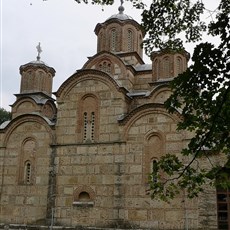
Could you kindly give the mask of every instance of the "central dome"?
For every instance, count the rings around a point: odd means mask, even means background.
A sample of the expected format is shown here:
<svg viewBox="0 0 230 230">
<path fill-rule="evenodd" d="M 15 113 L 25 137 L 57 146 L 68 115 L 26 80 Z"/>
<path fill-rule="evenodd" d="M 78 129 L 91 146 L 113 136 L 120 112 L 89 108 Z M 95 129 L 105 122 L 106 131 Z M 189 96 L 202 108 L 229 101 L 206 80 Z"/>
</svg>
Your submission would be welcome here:
<svg viewBox="0 0 230 230">
<path fill-rule="evenodd" d="M 128 54 L 134 52 L 138 54 L 142 59 L 142 49 L 141 45 L 143 40 L 144 31 L 140 24 L 136 22 L 133 18 L 123 13 L 125 9 L 121 4 L 118 9 L 118 13 L 111 16 L 103 23 L 98 23 L 95 28 L 95 32 L 98 38 L 97 43 L 97 52 L 105 51 L 119 54 L 124 53 Z"/>
<path fill-rule="evenodd" d="M 126 20 L 133 20 L 133 18 L 132 17 L 125 14 L 124 13 L 124 8 L 121 4 L 121 7 L 120 5 L 118 9 L 119 13 L 117 14 L 115 14 L 108 18 L 106 21 L 111 19 Z"/>
</svg>

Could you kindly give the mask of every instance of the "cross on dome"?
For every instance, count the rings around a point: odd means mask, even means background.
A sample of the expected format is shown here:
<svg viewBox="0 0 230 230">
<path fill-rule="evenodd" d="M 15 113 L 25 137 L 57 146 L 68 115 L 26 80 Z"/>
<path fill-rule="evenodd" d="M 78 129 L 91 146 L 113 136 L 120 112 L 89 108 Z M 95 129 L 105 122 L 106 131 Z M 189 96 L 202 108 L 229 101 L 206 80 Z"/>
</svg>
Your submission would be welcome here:
<svg viewBox="0 0 230 230">
<path fill-rule="evenodd" d="M 39 43 L 36 47 L 38 53 L 37 57 L 37 61 L 40 61 L 40 57 L 41 59 L 40 55 L 42 51 L 42 49 L 40 43 L 39 41 Z"/>
<path fill-rule="evenodd" d="M 121 0 L 121 4 L 118 9 L 119 13 L 119 14 L 123 14 L 123 13 L 125 9 L 123 6 L 124 0 Z"/>
</svg>

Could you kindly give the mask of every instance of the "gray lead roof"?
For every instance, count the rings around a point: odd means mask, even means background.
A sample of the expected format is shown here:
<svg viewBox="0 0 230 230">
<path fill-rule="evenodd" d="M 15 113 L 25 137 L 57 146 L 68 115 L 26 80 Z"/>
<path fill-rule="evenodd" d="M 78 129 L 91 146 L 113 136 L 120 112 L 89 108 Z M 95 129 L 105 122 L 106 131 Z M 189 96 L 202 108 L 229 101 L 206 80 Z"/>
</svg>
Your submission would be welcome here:
<svg viewBox="0 0 230 230">
<path fill-rule="evenodd" d="M 121 3 L 121 7 L 120 5 L 118 9 L 119 13 L 117 14 L 115 14 L 108 18 L 107 20 L 111 19 L 126 20 L 133 20 L 133 19 L 132 17 L 125 14 L 124 13 L 125 8 L 124 8 L 122 4 L 123 4 L 123 0 Z"/>
</svg>

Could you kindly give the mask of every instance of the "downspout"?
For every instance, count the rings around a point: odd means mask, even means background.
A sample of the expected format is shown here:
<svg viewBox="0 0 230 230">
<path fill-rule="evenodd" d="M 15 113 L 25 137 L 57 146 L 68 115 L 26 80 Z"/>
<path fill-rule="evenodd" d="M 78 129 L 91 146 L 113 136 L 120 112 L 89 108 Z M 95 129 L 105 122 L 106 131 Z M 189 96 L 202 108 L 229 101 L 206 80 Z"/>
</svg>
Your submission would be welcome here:
<svg viewBox="0 0 230 230">
<path fill-rule="evenodd" d="M 46 215 L 47 223 L 50 227 L 53 227 L 54 223 L 54 212 L 55 208 L 56 192 L 56 166 L 55 162 L 56 156 L 56 146 L 52 144 L 51 149 L 52 149 L 50 159 L 49 174 L 48 185 L 47 204 L 47 211 Z"/>
</svg>

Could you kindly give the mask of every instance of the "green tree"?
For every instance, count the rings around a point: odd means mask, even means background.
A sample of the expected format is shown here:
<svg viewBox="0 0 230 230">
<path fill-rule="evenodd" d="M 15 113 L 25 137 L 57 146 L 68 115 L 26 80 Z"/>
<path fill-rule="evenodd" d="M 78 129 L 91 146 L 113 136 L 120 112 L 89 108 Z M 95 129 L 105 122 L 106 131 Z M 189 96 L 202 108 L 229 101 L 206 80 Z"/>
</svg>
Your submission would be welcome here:
<svg viewBox="0 0 230 230">
<path fill-rule="evenodd" d="M 178 125 L 178 130 L 185 130 L 193 132 L 194 136 L 189 143 L 187 148 L 183 149 L 182 156 L 190 158 L 188 165 L 184 165 L 182 159 L 176 156 L 169 154 L 161 158 L 158 164 L 158 170 L 166 173 L 170 179 L 165 181 L 159 181 L 157 184 L 151 183 L 153 197 L 157 196 L 163 199 L 173 198 L 181 189 L 185 189 L 189 197 L 197 196 L 203 189 L 204 184 L 216 185 L 216 178 L 218 177 L 222 187 L 230 187 L 230 185 L 224 172 L 220 171 L 222 167 L 229 168 L 230 138 L 230 42 L 230 0 L 222 0 L 219 5 L 216 17 L 208 26 L 208 32 L 213 36 L 219 36 L 221 42 L 216 46 L 208 42 L 202 43 L 196 46 L 192 58 L 193 64 L 188 68 L 186 72 L 178 76 L 172 83 L 172 87 L 173 93 L 165 104 L 169 112 L 174 113 L 176 108 L 182 110 L 183 120 Z M 215 164 L 212 160 L 212 155 L 221 153 L 226 155 L 226 161 L 221 164 Z M 201 160 L 206 158 L 210 163 L 210 167 L 206 168 L 199 166 Z"/>
<path fill-rule="evenodd" d="M 126 0 L 133 3 L 134 7 L 142 9 L 142 24 L 147 36 L 143 44 L 146 52 L 149 56 L 154 49 L 183 50 L 184 48 L 181 34 L 184 34 L 185 42 L 196 42 L 201 40 L 204 32 L 208 32 L 211 36 L 218 37 L 221 41 L 216 45 L 203 41 L 196 46 L 192 58 L 192 63 L 185 73 L 181 74 L 171 82 L 172 94 L 165 104 L 169 112 L 173 113 L 177 110 L 182 111 L 183 119 L 178 125 L 178 129 L 193 132 L 194 136 L 189 143 L 187 148 L 183 149 L 180 157 L 172 154 L 167 154 L 161 158 L 155 166 L 154 172 L 159 175 L 158 171 L 166 174 L 168 179 L 164 181 L 160 179 L 151 183 L 151 194 L 153 198 L 157 197 L 164 200 L 171 199 L 182 190 L 186 191 L 189 197 L 197 196 L 203 189 L 203 184 L 207 184 L 215 185 L 217 176 L 222 179 L 222 186 L 226 187 L 230 187 L 225 174 L 219 172 L 223 164 L 228 168 L 230 167 L 229 158 L 230 154 L 230 62 L 230 15 L 230 0 L 218 0 L 219 5 L 215 12 L 207 11 L 207 10 L 202 0 L 152 0 L 151 4 L 147 7 L 142 0 Z M 212 154 L 226 154 L 226 161 L 221 165 L 216 165 L 211 159 Z M 206 158 L 210 161 L 210 167 L 207 169 L 200 167 L 200 160 Z M 114 0 L 92 0 L 91 3 L 96 4 L 113 4 Z M 201 20 L 202 16 L 205 12 L 209 12 L 211 18 L 211 22 L 207 23 Z M 182 159 L 186 157 L 189 160 L 186 165 Z M 83 0 L 87 4 L 89 0 Z M 83 1 L 75 0 L 79 3 Z"/>
<path fill-rule="evenodd" d="M 11 119 L 11 113 L 7 111 L 3 108 L 0 108 L 0 124 L 1 124 L 6 121 Z"/>
</svg>

